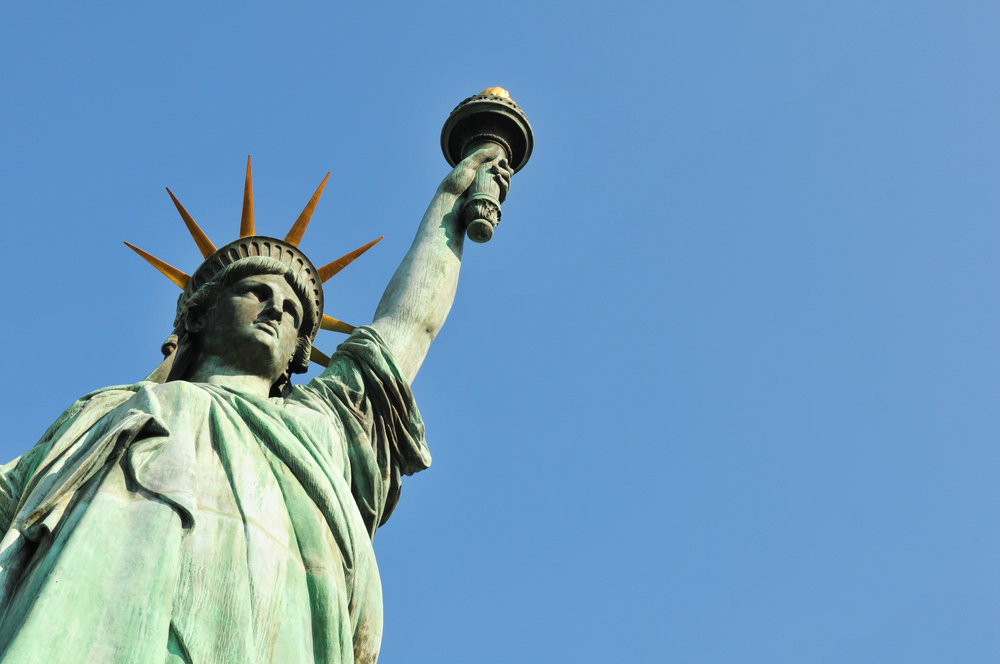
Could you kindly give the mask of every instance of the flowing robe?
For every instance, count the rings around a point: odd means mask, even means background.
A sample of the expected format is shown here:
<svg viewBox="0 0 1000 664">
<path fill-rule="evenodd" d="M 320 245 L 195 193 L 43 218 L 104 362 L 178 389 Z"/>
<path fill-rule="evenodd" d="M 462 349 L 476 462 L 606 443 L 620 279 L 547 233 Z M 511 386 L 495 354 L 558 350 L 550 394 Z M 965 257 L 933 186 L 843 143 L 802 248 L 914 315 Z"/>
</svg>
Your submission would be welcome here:
<svg viewBox="0 0 1000 664">
<path fill-rule="evenodd" d="M 288 398 L 261 398 L 210 385 L 181 381 L 102 389 L 77 401 L 29 452 L 3 468 L 0 483 L 0 523 L 7 530 L 0 547 L 0 662 L 38 663 L 325 663 L 376 662 L 382 629 L 381 588 L 371 542 L 376 530 L 388 517 L 398 500 L 401 477 L 430 466 L 421 420 L 408 386 L 376 331 L 360 327 L 338 350 L 326 371 L 307 385 L 295 387 Z"/>
</svg>

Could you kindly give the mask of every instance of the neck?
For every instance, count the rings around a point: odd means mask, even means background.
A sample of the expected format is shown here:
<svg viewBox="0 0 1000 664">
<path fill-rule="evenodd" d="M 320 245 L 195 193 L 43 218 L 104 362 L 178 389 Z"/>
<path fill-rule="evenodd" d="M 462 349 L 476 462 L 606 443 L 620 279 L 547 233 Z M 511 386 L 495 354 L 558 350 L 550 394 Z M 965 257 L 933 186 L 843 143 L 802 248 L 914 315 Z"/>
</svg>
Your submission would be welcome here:
<svg viewBox="0 0 1000 664">
<path fill-rule="evenodd" d="M 206 383 L 223 387 L 234 391 L 253 394 L 267 398 L 270 394 L 270 388 L 274 381 L 269 378 L 247 373 L 245 370 L 233 367 L 216 356 L 206 356 L 199 359 L 196 367 L 186 380 L 190 382 Z"/>
</svg>

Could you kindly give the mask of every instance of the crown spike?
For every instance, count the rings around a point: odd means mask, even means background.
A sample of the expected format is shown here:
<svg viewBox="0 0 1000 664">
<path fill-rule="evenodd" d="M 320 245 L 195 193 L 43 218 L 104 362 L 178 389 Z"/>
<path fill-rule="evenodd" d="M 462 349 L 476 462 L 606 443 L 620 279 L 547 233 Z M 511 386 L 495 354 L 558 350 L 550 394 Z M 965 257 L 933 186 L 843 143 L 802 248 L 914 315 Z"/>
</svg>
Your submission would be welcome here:
<svg viewBox="0 0 1000 664">
<path fill-rule="evenodd" d="M 127 242 L 123 242 L 130 248 L 143 258 L 176 285 L 182 289 L 186 287 L 191 277 L 176 268 L 155 257 Z"/>
<path fill-rule="evenodd" d="M 250 156 L 248 154 L 247 170 L 246 175 L 244 195 L 240 231 L 240 238 L 251 236 L 255 234 L 253 198 L 251 164 Z"/>
<path fill-rule="evenodd" d="M 185 223 L 203 258 L 207 258 L 213 254 L 217 249 L 214 245 L 176 198 L 167 187 L 167 191 Z"/>
<path fill-rule="evenodd" d="M 286 236 L 284 241 L 293 246 L 297 247 L 302 238 L 321 195 L 330 176 L 329 171 Z"/>
<path fill-rule="evenodd" d="M 353 326 L 324 314 L 321 321 L 321 329 L 349 334 L 353 332 L 356 328 Z"/>
<path fill-rule="evenodd" d="M 315 346 L 312 346 L 310 352 L 310 359 L 311 361 L 324 367 L 328 367 L 331 360 L 331 358 L 327 356 L 323 353 L 316 349 Z"/>
<path fill-rule="evenodd" d="M 317 271 L 322 283 L 328 280 L 385 237 L 383 236 L 371 242 L 318 269 Z"/>
</svg>

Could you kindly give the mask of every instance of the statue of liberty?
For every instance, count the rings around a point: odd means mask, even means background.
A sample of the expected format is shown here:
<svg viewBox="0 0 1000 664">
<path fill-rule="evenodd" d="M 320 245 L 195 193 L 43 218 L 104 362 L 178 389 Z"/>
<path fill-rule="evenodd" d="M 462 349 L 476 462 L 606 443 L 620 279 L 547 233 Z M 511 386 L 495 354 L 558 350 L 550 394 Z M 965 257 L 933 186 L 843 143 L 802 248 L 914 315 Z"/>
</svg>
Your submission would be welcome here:
<svg viewBox="0 0 1000 664">
<path fill-rule="evenodd" d="M 377 661 L 382 629 L 382 594 L 371 539 L 398 503 L 401 478 L 430 466 L 423 425 L 409 386 L 449 311 L 456 289 L 469 209 L 490 236 L 513 174 L 530 156 L 530 126 L 526 151 L 498 134 L 466 127 L 468 137 L 442 136 L 452 170 L 438 188 L 421 221 L 414 242 L 389 283 L 370 325 L 354 328 L 324 314 L 324 283 L 375 242 L 317 269 L 298 247 L 326 181 L 321 185 L 283 240 L 256 234 L 249 159 L 239 238 L 217 249 L 171 193 L 174 202 L 205 260 L 190 276 L 137 248 L 132 248 L 183 289 L 162 364 L 142 383 L 99 389 L 74 402 L 29 451 L 0 469 L 0 663 L 347 663 Z M 312 347 L 320 328 L 350 333 L 329 358 Z M 491 89 L 471 99 L 520 111 L 500 89 Z M 312 360 L 326 366 L 322 374 L 306 384 L 292 385 L 291 376 L 305 371 Z M 446 142 L 462 143 L 449 155 Z"/>
</svg>

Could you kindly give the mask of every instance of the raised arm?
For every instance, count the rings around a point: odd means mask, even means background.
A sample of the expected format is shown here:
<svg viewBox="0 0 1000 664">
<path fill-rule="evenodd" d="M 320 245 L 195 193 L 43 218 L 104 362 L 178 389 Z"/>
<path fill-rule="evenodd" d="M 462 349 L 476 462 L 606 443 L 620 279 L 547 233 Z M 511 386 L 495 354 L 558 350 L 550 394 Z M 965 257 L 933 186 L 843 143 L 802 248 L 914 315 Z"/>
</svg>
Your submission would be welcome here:
<svg viewBox="0 0 1000 664">
<path fill-rule="evenodd" d="M 454 300 L 461 263 L 465 228 L 461 215 L 465 194 L 478 168 L 483 163 L 492 164 L 494 174 L 505 196 L 509 185 L 511 172 L 501 148 L 484 148 L 474 153 L 459 163 L 441 183 L 423 217 L 412 245 L 390 281 L 377 308 L 372 324 L 385 341 L 408 381 L 412 381 L 420 367 L 433 340 L 442 327 Z"/>
</svg>

